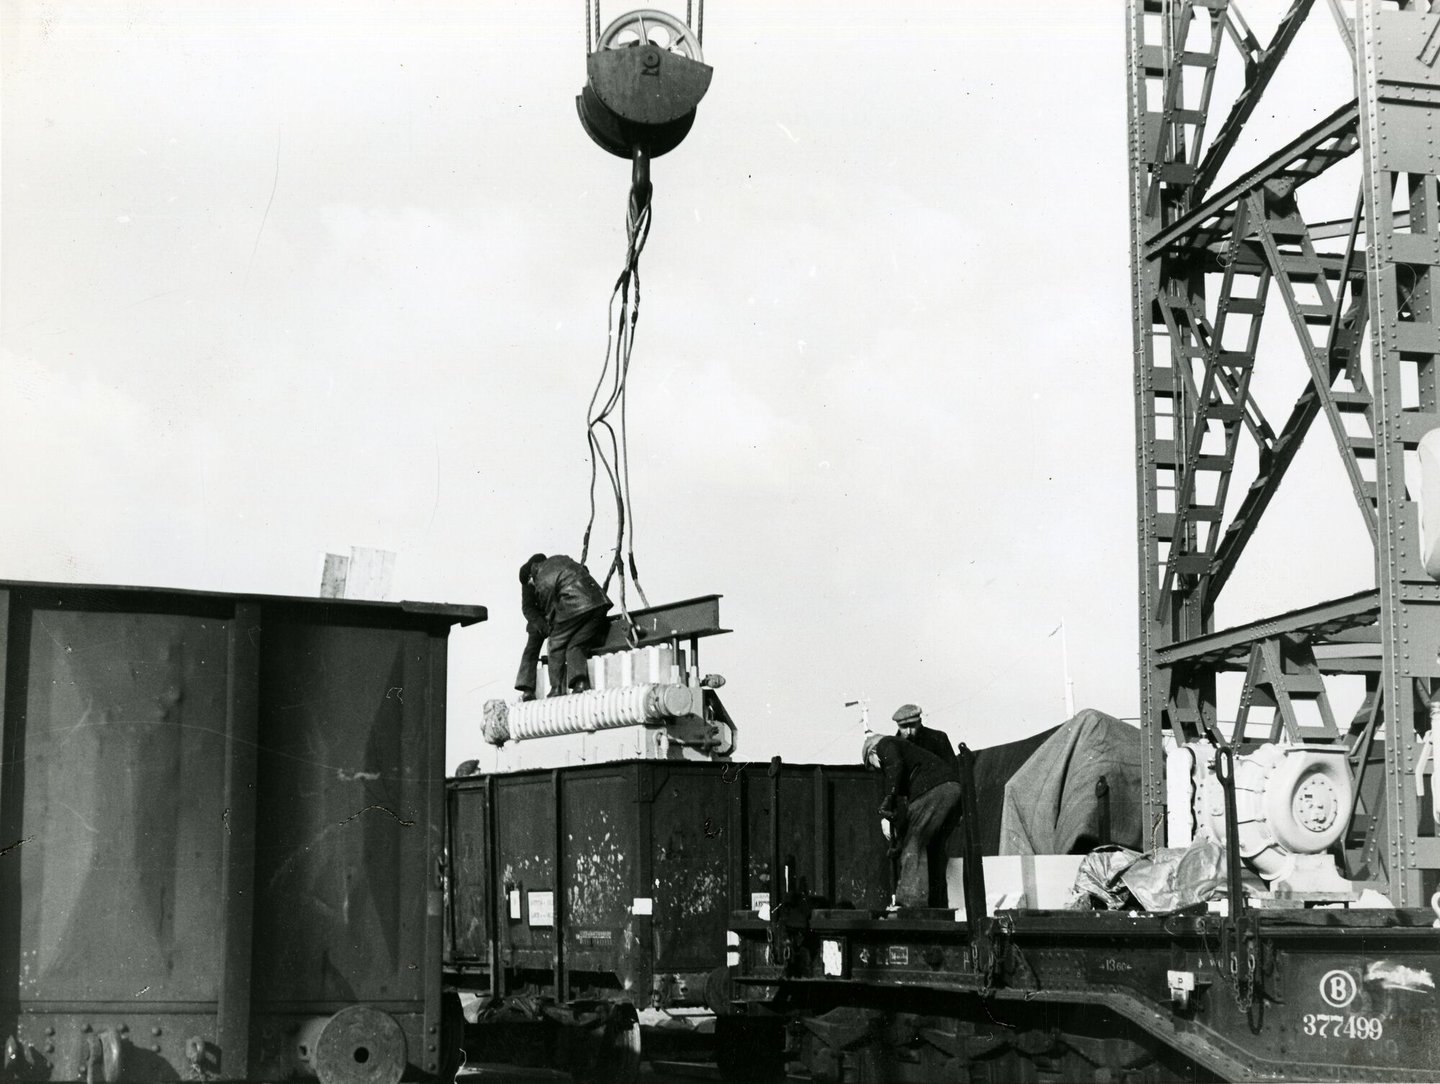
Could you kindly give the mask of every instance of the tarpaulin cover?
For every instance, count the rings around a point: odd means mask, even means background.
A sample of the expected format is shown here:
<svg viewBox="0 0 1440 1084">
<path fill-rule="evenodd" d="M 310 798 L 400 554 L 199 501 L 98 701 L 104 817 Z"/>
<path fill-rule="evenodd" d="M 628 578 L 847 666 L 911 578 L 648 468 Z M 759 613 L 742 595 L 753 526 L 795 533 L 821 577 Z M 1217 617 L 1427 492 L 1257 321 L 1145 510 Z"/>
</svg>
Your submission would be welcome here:
<svg viewBox="0 0 1440 1084">
<path fill-rule="evenodd" d="M 1100 845 L 1116 844 L 1137 849 L 1142 847 L 1140 770 L 1141 738 L 1139 729 L 1093 709 L 1085 709 L 1056 730 L 1005 785 L 999 854 L 1005 855 L 1086 853 Z M 1096 784 L 1103 775 L 1108 786 L 1108 838 L 1102 838 L 1106 811 L 1096 793 Z"/>
<path fill-rule="evenodd" d="M 982 855 L 999 855 L 1002 815 L 1005 804 L 1005 788 L 1010 779 L 1059 728 L 1053 727 L 1041 733 L 1018 741 L 976 750 L 974 770 L 978 840 Z M 951 835 L 958 848 L 960 832 Z M 952 856 L 961 856 L 961 849 L 952 849 Z"/>
<path fill-rule="evenodd" d="M 1162 913 L 1181 909 L 1206 901 L 1223 892 L 1225 883 L 1224 850 L 1208 836 L 1199 836 L 1186 848 L 1161 848 L 1149 854 L 1141 854 L 1124 847 L 1104 847 L 1086 855 L 1077 874 L 1075 889 L 1110 909 L 1137 907 L 1148 912 Z"/>
<path fill-rule="evenodd" d="M 1138 906 L 1133 895 L 1125 886 L 1121 876 L 1142 856 L 1130 848 L 1107 846 L 1096 849 L 1083 857 L 1074 885 L 1074 890 L 1088 899 L 1090 905 L 1106 909 L 1126 909 Z"/>
<path fill-rule="evenodd" d="M 1225 853 L 1219 844 L 1207 836 L 1199 836 L 1186 848 L 1162 848 L 1141 857 L 1120 876 L 1126 886 L 1147 911 L 1157 912 L 1173 911 L 1209 900 L 1222 890 L 1225 884 Z"/>
</svg>

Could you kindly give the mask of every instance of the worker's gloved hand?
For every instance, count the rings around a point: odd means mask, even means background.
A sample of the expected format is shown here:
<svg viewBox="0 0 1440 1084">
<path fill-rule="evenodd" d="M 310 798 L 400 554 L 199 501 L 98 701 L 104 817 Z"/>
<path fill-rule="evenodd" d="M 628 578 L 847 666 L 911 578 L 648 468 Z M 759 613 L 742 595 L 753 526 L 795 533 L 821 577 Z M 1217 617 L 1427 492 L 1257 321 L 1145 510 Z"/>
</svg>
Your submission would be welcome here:
<svg viewBox="0 0 1440 1084">
<path fill-rule="evenodd" d="M 893 840 L 893 831 L 890 820 L 882 817 L 880 821 L 881 832 L 887 842 Z"/>
</svg>

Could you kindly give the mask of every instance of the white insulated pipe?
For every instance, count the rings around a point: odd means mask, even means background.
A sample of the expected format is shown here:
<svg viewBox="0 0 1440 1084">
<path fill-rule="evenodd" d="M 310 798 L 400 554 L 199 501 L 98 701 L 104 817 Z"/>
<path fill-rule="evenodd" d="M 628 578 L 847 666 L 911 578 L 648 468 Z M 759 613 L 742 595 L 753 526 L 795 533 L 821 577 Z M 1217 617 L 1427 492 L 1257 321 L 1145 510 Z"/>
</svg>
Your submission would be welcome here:
<svg viewBox="0 0 1440 1084">
<path fill-rule="evenodd" d="M 594 690 L 514 704 L 499 700 L 488 701 L 484 707 L 483 736 L 492 745 L 543 737 L 575 734 L 664 722 L 668 720 L 701 713 L 702 690 L 685 685 L 668 683 L 649 683 L 603 690 Z"/>
</svg>

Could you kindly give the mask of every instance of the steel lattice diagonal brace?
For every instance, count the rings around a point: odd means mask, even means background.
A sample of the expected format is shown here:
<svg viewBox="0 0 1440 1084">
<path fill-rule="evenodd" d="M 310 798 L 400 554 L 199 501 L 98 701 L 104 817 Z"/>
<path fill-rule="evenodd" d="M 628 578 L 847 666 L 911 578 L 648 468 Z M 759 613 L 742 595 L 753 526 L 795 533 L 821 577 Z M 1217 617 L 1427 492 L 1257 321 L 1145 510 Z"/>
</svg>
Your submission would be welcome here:
<svg viewBox="0 0 1440 1084">
<path fill-rule="evenodd" d="M 1203 189 L 1208 188 L 1240 136 L 1243 127 L 1253 113 L 1270 81 L 1312 6 L 1314 0 L 1296 0 L 1281 20 L 1269 44 L 1257 53 L 1248 50 L 1253 44 L 1253 35 L 1237 36 L 1245 43 L 1241 48 L 1246 50 L 1246 84 L 1206 152 L 1197 169 L 1197 185 Z M 1227 14 L 1233 22 L 1236 14 L 1232 11 Z"/>
<path fill-rule="evenodd" d="M 1164 93 L 1163 123 L 1160 132 L 1160 155 L 1166 162 L 1165 171 L 1166 178 L 1183 186 L 1193 186 L 1204 138 L 1217 65 L 1227 23 L 1228 0 L 1209 0 L 1203 3 L 1185 0 L 1173 6 L 1164 47 L 1167 60 Z M 1189 94 L 1193 81 L 1186 78 L 1189 72 L 1199 72 L 1198 93 Z"/>
<path fill-rule="evenodd" d="M 1364 433 L 1352 434 L 1347 430 L 1341 406 L 1331 392 L 1338 375 L 1332 370 L 1329 343 L 1330 329 L 1339 322 L 1340 296 L 1332 291 L 1293 194 L 1266 199 L 1264 190 L 1249 198 L 1256 210 L 1255 219 L 1266 255 L 1290 315 L 1323 410 L 1329 422 L 1369 534 L 1376 537 L 1374 477 L 1367 477 L 1362 463 L 1374 461 L 1374 439 L 1368 427 Z M 1368 395 L 1359 369 L 1354 370 L 1350 402 L 1363 404 L 1359 414 L 1368 420 L 1371 413 L 1362 408 Z M 1307 288 L 1313 296 L 1311 300 L 1301 300 L 1300 289 Z"/>
<path fill-rule="evenodd" d="M 1268 450 L 1275 437 L 1249 390 L 1270 279 L 1269 266 L 1241 269 L 1237 255 L 1245 228 L 1247 205 L 1242 202 L 1236 219 L 1237 227 L 1226 249 L 1212 324 L 1199 309 L 1200 299 L 1188 296 L 1164 307 L 1171 341 L 1194 341 L 1204 368 L 1198 383 L 1189 377 L 1182 362 L 1186 388 L 1195 392 L 1181 400 L 1194 403 L 1185 420 L 1186 439 L 1183 454 L 1177 447 L 1175 457 L 1177 477 L 1173 528 L 1160 534 L 1170 542 L 1161 596 L 1168 597 L 1171 590 L 1188 595 L 1198 587 L 1208 611 L 1214 601 L 1208 589 L 1242 428 L 1249 431 L 1262 451 Z"/>
</svg>

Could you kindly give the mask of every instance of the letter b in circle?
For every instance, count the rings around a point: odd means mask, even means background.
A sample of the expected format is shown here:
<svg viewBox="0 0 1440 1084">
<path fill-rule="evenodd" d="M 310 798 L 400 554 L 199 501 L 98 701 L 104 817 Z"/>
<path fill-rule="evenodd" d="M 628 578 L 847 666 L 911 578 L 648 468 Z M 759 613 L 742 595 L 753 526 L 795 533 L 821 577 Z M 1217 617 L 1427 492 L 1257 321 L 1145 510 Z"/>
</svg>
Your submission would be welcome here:
<svg viewBox="0 0 1440 1084">
<path fill-rule="evenodd" d="M 1355 978 L 1349 971 L 1337 969 L 1328 972 L 1322 976 L 1320 983 L 1320 993 L 1325 1002 L 1334 1008 L 1344 1008 L 1354 1000 L 1358 991 Z"/>
</svg>

